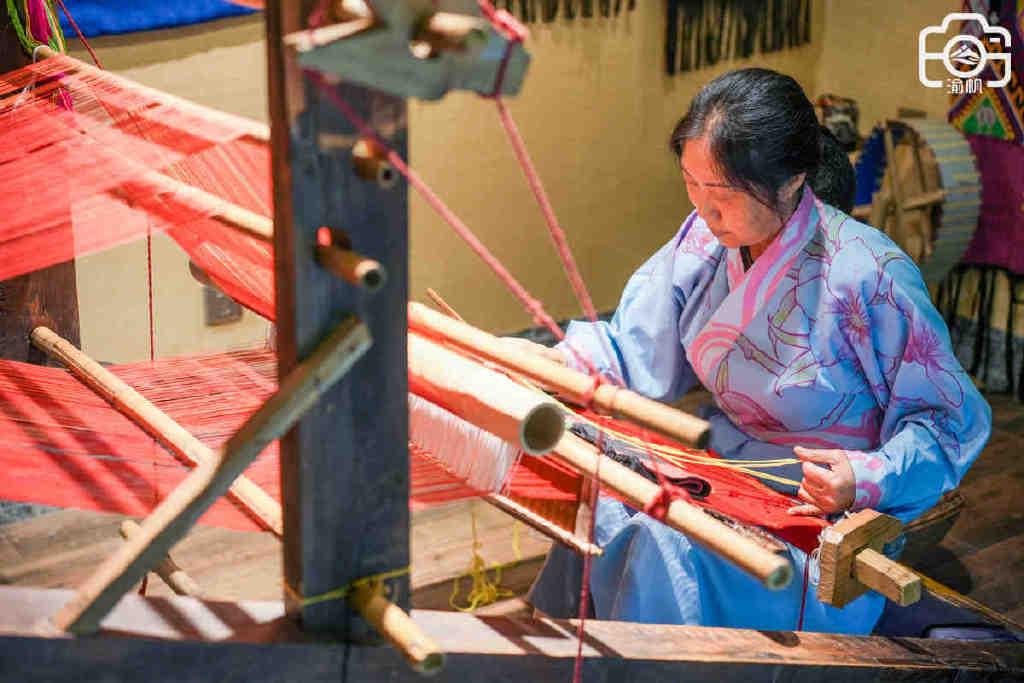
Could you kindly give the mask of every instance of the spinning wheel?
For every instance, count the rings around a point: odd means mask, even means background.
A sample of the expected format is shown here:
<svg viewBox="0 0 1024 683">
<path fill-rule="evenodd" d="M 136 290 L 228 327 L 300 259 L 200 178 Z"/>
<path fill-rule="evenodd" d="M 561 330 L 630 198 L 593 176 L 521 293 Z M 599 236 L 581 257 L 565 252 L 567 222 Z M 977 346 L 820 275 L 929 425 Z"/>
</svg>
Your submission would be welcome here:
<svg viewBox="0 0 1024 683">
<path fill-rule="evenodd" d="M 964 254 L 976 229 L 980 205 L 980 179 L 973 154 L 964 136 L 948 123 L 921 119 L 911 121 L 889 120 L 875 127 L 865 144 L 856 165 L 857 187 L 856 206 L 852 214 L 885 232 L 917 263 L 927 284 L 935 283 L 941 280 Z"/>
</svg>

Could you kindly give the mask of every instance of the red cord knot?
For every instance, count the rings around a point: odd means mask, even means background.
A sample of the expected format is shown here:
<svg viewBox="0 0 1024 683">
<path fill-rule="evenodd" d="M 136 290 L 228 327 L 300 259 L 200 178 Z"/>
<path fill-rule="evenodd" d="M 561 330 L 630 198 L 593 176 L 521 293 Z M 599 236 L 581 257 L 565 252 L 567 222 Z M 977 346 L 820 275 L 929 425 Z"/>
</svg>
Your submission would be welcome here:
<svg viewBox="0 0 1024 683">
<path fill-rule="evenodd" d="M 599 373 L 592 376 L 593 381 L 589 388 L 580 396 L 580 400 L 585 409 L 591 410 L 592 402 L 597 389 L 607 381 Z"/>
<path fill-rule="evenodd" d="M 497 10 L 489 0 L 477 0 L 482 13 L 492 25 L 497 30 L 508 40 L 514 43 L 522 43 L 528 36 L 528 31 L 525 26 L 506 10 Z"/>
<path fill-rule="evenodd" d="M 643 512 L 653 518 L 659 521 L 663 521 L 671 504 L 675 499 L 680 498 L 687 492 L 672 484 L 667 481 L 663 481 L 656 496 L 649 501 L 644 507 Z"/>
<path fill-rule="evenodd" d="M 496 10 L 489 0 L 478 0 L 478 4 L 482 12 L 492 25 L 507 41 L 505 48 L 497 73 L 493 90 L 489 97 L 499 100 L 502 92 L 508 64 L 513 50 L 524 41 L 528 34 L 526 27 L 505 10 Z"/>
</svg>

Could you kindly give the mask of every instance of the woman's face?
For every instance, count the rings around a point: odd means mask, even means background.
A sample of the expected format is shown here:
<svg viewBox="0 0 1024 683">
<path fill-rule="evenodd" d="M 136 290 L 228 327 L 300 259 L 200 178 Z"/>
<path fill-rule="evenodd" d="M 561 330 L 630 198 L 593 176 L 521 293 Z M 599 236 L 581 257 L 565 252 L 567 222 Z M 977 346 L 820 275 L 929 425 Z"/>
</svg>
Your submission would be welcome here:
<svg viewBox="0 0 1024 683">
<path fill-rule="evenodd" d="M 782 221 L 774 211 L 745 191 L 731 187 L 719 174 L 714 163 L 706 137 L 701 137 L 687 142 L 683 147 L 680 162 L 681 170 L 688 194 L 698 212 L 720 243 L 727 248 L 758 245 L 770 241 L 782 228 Z"/>
</svg>

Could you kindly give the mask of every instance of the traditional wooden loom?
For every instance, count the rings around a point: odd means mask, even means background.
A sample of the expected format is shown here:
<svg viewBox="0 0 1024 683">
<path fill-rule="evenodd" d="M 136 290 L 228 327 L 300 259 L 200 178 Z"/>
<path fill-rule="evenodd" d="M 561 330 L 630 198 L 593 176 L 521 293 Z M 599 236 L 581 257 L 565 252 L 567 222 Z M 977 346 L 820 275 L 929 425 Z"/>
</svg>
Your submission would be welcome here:
<svg viewBox="0 0 1024 683">
<path fill-rule="evenodd" d="M 407 615 L 409 448 L 407 431 L 406 198 L 374 141 L 336 113 L 335 95 L 372 122 L 399 154 L 405 153 L 404 96 L 439 98 L 450 88 L 515 93 L 525 71 L 526 58 L 505 31 L 472 18 L 434 13 L 432 3 L 377 0 L 370 16 L 346 2 L 333 21 L 309 31 L 306 20 L 314 3 L 270 2 L 267 9 L 274 177 L 274 245 L 279 386 L 215 454 L 173 424 L 150 428 L 198 464 L 77 592 L 2 588 L 0 666 L 12 680 L 148 679 L 153 680 L 385 678 L 395 680 L 416 676 L 393 650 L 377 645 L 384 637 L 419 671 L 457 678 L 508 680 L 569 678 L 580 642 L 584 675 L 602 680 L 706 679 L 712 677 L 856 680 L 890 676 L 967 680 L 1024 674 L 1024 650 L 1018 645 L 626 624 L 588 621 L 578 642 L 573 622 L 543 619 L 480 618 L 465 614 L 420 611 Z M 231 488 L 284 537 L 285 599 L 274 603 L 216 603 L 186 597 L 164 600 L 125 594 L 216 500 Z M 823 537 L 821 599 L 841 606 L 871 585 L 900 600 L 912 601 L 921 581 L 885 560 L 876 550 L 900 531 L 893 519 L 868 511 L 828 528 Z M 678 498 L 666 506 L 665 519 L 773 585 L 789 580 L 788 562 Z M 592 383 L 526 356 L 513 360 L 500 358 L 512 371 L 588 398 L 614 412 L 636 415 L 639 397 Z M 140 420 L 161 421 L 160 416 L 59 337 L 40 328 L 33 342 L 69 363 L 90 385 L 109 384 L 107 393 Z M 165 188 L 166 179 L 144 173 L 141 182 L 194 208 L 198 215 L 268 238 L 265 220 L 181 188 Z M 410 325 L 489 361 L 494 338 L 418 307 L 410 308 Z M 237 477 L 265 446 L 281 438 L 281 502 L 277 511 Z M 660 496 L 660 486 L 628 472 L 613 478 L 615 463 L 601 462 L 603 484 L 640 507 Z M 656 408 L 647 425 L 695 441 L 701 425 Z M 560 454 L 585 474 L 597 471 L 598 453 L 565 439 Z M 320 204 L 319 186 L 333 187 L 333 202 Z M 503 421 L 492 428 L 503 435 L 521 431 Z M 325 266 L 332 265 L 348 282 L 340 282 Z"/>
</svg>

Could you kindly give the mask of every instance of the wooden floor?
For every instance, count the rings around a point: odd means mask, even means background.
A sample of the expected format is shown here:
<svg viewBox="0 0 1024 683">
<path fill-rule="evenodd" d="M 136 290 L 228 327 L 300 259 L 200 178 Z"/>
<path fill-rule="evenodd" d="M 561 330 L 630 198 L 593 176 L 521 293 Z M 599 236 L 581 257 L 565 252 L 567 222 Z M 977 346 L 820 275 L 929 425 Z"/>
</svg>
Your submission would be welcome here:
<svg viewBox="0 0 1024 683">
<path fill-rule="evenodd" d="M 1024 447 L 1024 405 L 1005 395 L 990 395 L 995 420 L 992 439 L 959 488 L 967 503 L 959 519 L 939 545 L 904 558 L 913 568 L 1019 621 L 1024 621 Z M 503 584 L 513 593 L 522 594 L 540 567 L 548 541 L 481 501 L 469 501 L 414 512 L 412 535 L 414 607 L 449 610 L 453 577 L 463 573 L 471 562 L 473 545 L 471 517 L 476 516 L 481 556 L 490 564 L 510 565 L 503 572 Z M 46 587 L 74 587 L 121 542 L 118 531 L 121 515 L 64 510 L 0 526 L 0 584 Z M 210 597 L 229 599 L 278 599 L 281 595 L 281 544 L 270 534 L 197 527 L 171 553 Z M 484 611 L 509 613 L 525 608 L 521 600 L 511 599 Z M 155 578 L 149 582 L 148 594 L 165 595 L 171 591 Z M 686 396 L 684 407 L 706 401 L 707 395 L 699 392 Z M 463 602 L 469 581 L 463 577 L 459 603 Z"/>
</svg>

